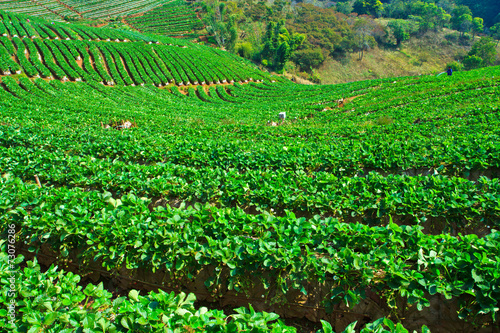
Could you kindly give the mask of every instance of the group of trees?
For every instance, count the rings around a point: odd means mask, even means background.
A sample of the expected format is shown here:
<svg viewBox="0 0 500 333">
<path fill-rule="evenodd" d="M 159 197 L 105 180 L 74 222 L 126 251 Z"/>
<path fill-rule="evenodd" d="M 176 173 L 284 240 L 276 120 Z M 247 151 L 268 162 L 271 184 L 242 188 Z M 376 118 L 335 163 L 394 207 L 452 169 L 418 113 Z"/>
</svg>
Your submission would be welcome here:
<svg viewBox="0 0 500 333">
<path fill-rule="evenodd" d="M 471 49 L 468 54 L 463 60 L 462 62 L 465 69 L 472 69 L 487 66 L 493 65 L 496 59 L 497 52 L 495 43 L 491 37 L 483 37 L 472 45 Z"/>
<path fill-rule="evenodd" d="M 470 34 L 473 40 L 478 33 L 488 32 L 495 39 L 500 40 L 500 21 L 494 25 L 489 15 L 487 22 L 475 14 L 482 11 L 477 6 L 469 7 L 471 2 L 486 3 L 492 11 L 500 10 L 500 1 L 482 0 L 418 0 L 339 0 L 333 8 L 323 8 L 303 3 L 292 5 L 289 0 L 275 0 L 271 2 L 264 0 L 205 0 L 202 5 L 207 32 L 212 35 L 219 46 L 253 60 L 274 71 L 282 72 L 287 61 L 291 60 L 303 70 L 308 71 L 318 67 L 329 57 L 340 57 L 357 51 L 361 60 L 366 51 L 378 45 L 392 43 L 399 46 L 413 35 L 422 34 L 430 30 L 437 31 L 445 27 L 451 28 L 460 32 L 462 38 Z M 469 67 L 489 63 L 489 59 L 480 61 L 474 57 L 484 58 L 475 53 L 470 53 L 465 61 Z M 387 24 L 382 25 L 376 18 L 382 16 L 388 19 Z"/>
<path fill-rule="evenodd" d="M 204 23 L 208 33 L 212 35 L 220 48 L 233 50 L 238 36 L 236 24 L 234 15 L 231 15 L 227 8 L 226 2 L 214 2 L 210 4 L 202 3 L 202 8 L 206 14 L 204 17 Z"/>
<path fill-rule="evenodd" d="M 263 46 L 262 51 L 257 54 L 262 64 L 274 70 L 279 73 L 281 73 L 286 63 L 290 58 L 291 54 L 301 46 L 306 38 L 305 34 L 290 34 L 286 28 L 284 20 L 281 20 L 277 23 L 273 22 L 269 22 L 263 42 Z"/>
</svg>

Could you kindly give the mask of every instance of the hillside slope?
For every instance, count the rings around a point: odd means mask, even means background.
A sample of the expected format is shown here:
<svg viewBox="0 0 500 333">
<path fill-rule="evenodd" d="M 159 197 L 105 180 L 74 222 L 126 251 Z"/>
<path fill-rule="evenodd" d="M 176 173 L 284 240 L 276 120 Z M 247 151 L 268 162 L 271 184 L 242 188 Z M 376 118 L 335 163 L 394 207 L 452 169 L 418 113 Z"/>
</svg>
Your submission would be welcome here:
<svg viewBox="0 0 500 333">
<path fill-rule="evenodd" d="M 323 84 L 332 84 L 371 79 L 418 75 L 435 75 L 444 71 L 447 64 L 460 59 L 470 50 L 471 45 L 461 45 L 455 42 L 451 42 L 446 39 L 447 35 L 457 34 L 457 32 L 445 28 L 442 32 L 427 32 L 424 36 L 413 37 L 398 48 L 376 48 L 368 50 L 361 61 L 356 53 L 339 60 L 327 59 L 317 72 Z M 497 45 L 497 63 L 500 62 L 500 45 Z"/>
<path fill-rule="evenodd" d="M 339 332 L 356 319 L 362 325 L 385 315 L 413 330 L 427 324 L 433 330 L 490 332 L 499 328 L 493 315 L 498 307 L 500 280 L 498 220 L 500 203 L 499 89 L 500 67 L 447 76 L 395 78 L 328 86 L 308 86 L 268 81 L 243 85 L 190 88 L 187 95 L 151 86 L 104 86 L 94 81 L 79 82 L 3 77 L 0 92 L 0 167 L 1 219 L 15 224 L 18 251 L 33 258 L 27 248 L 38 249 L 37 259 L 46 266 L 56 262 L 75 272 L 92 272 L 93 281 L 105 281 L 109 291 L 123 294 L 133 288 L 193 292 L 208 304 L 232 308 L 250 303 L 257 309 L 276 312 L 285 317 L 328 321 Z M 50 327 L 64 327 L 64 315 L 56 312 Z M 18 318 L 18 327 L 30 327 L 27 315 Z M 277 113 L 286 111 L 286 121 L 278 122 Z M 39 308 L 36 313 L 42 316 L 48 308 Z M 105 323 L 121 326 L 105 318 Z M 7 223 L 0 224 L 6 234 Z M 84 325 L 74 320 L 70 325 Z"/>
<path fill-rule="evenodd" d="M 240 82 L 252 80 L 261 80 L 268 75 L 259 71 L 256 67 L 229 53 L 212 48 L 197 45 L 177 39 L 158 36 L 147 36 L 132 32 L 112 29 L 102 29 L 47 21 L 8 13 L 0 11 L 0 72 L 4 75 L 18 74 L 22 76 L 75 81 L 96 81 L 108 85 L 128 85 L 151 84 L 162 86 L 172 83 L 179 85 L 224 83 Z"/>
<path fill-rule="evenodd" d="M 0 123 L 0 259 L 2 319 L 14 311 L 13 324 L 0 319 L 0 328 L 16 332 L 35 330 L 70 332 L 76 330 L 154 332 L 159 331 L 234 332 L 240 330 L 277 333 L 297 331 L 277 321 L 278 314 L 306 333 L 305 326 L 341 331 L 349 327 L 394 326 L 394 321 L 414 331 L 426 325 L 433 331 L 490 333 L 500 330 L 497 314 L 500 307 L 500 67 L 436 76 L 407 76 L 334 85 L 299 85 L 264 73 L 249 63 L 228 53 L 175 39 L 129 32 L 55 23 L 1 12 Z M 27 262 L 35 258 L 40 265 Z"/>
<path fill-rule="evenodd" d="M 195 37 L 194 30 L 203 26 L 196 14 L 195 7 L 182 0 L 130 0 L 126 1 L 106 0 L 79 1 L 69 0 L 44 0 L 40 1 L 26 0 L 18 1 L 0 0 L 0 11 L 7 11 L 13 13 L 39 17 L 47 20 L 63 22 L 67 20 L 88 24 L 92 23 L 100 26 L 119 19 L 130 27 L 141 32 L 159 34 L 174 37 L 190 38 Z"/>
</svg>

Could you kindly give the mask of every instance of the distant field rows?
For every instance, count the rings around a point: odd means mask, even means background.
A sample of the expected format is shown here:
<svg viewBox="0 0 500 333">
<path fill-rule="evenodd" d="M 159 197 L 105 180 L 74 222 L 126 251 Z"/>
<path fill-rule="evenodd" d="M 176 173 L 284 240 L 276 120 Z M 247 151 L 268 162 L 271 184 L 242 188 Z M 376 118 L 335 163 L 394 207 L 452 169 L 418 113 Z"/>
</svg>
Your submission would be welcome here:
<svg viewBox="0 0 500 333">
<path fill-rule="evenodd" d="M 182 37 L 185 34 L 192 34 L 194 30 L 202 27 L 203 25 L 196 15 L 193 5 L 189 5 L 183 0 L 143 0 L 125 1 L 107 0 L 89 1 L 53 0 L 29 0 L 18 1 L 0 0 L 0 10 L 21 14 L 41 17 L 53 21 L 63 21 L 65 17 L 78 17 L 90 19 L 101 19 L 121 17 L 126 17 L 127 24 L 143 32 Z"/>
<path fill-rule="evenodd" d="M 68 27 L 63 24 L 40 21 L 33 18 L 20 20 L 4 12 L 0 24 L 1 46 L 0 71 L 5 75 L 20 73 L 30 77 L 55 78 L 61 80 L 102 82 L 107 85 L 132 85 L 151 84 L 162 86 L 171 83 L 179 85 L 192 85 L 234 82 L 244 82 L 260 80 L 266 76 L 255 69 L 251 69 L 225 52 L 213 49 L 207 52 L 193 46 L 189 47 L 173 39 L 164 38 L 152 39 L 139 39 L 135 35 L 125 32 L 77 26 Z"/>
</svg>

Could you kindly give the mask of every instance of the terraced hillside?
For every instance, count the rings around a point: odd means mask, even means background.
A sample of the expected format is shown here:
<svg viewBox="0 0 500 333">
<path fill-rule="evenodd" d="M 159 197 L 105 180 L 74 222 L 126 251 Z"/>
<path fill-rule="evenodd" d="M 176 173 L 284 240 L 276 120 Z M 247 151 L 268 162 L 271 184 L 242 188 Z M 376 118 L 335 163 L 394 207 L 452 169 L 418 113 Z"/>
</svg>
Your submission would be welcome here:
<svg viewBox="0 0 500 333">
<path fill-rule="evenodd" d="M 62 22 L 66 19 L 107 19 L 120 17 L 125 19 L 127 24 L 141 32 L 157 34 L 175 37 L 194 37 L 194 30 L 202 28 L 203 24 L 196 14 L 194 5 L 189 4 L 183 0 L 131 0 L 127 1 L 107 0 L 94 0 L 90 1 L 68 0 L 0 0 L 0 11 L 5 11 L 13 13 L 40 17 L 52 21 Z"/>
<path fill-rule="evenodd" d="M 127 31 L 93 28 L 75 25 L 61 24 L 33 18 L 28 18 L 0 11 L 0 70 L 4 75 L 21 74 L 31 78 L 41 77 L 43 78 L 76 81 L 96 81 L 108 85 L 130 85 L 151 84 L 162 86 L 172 83 L 179 85 L 191 85 L 242 82 L 250 80 L 261 80 L 267 76 L 238 58 L 226 52 L 189 43 L 176 39 L 164 37 L 149 37 Z"/>
<path fill-rule="evenodd" d="M 111 0 L 93 0 L 89 1 L 69 0 L 0 0 L 0 10 L 4 10 L 20 14 L 25 14 L 35 16 L 43 16 L 47 19 L 46 15 L 50 15 L 62 18 L 66 16 L 70 17 L 75 16 L 86 18 L 94 18 L 94 19 L 120 16 L 121 17 L 146 12 L 169 1 L 170 0 L 129 0 L 125 1 Z"/>
<path fill-rule="evenodd" d="M 42 78 L 21 74 L 3 76 L 0 88 L 0 204 L 2 309 L 1 316 L 15 315 L 12 325 L 2 319 L 0 326 L 15 331 L 73 332 L 77 327 L 91 331 L 158 331 L 233 332 L 237 331 L 284 332 L 306 332 L 299 317 L 323 327 L 323 332 L 356 330 L 402 332 L 401 324 L 410 330 L 444 332 L 499 332 L 498 314 L 500 295 L 500 185 L 499 94 L 500 68 L 496 67 L 440 77 L 428 76 L 368 81 L 328 86 L 307 86 L 274 79 L 228 55 L 188 44 L 165 45 L 167 39 L 150 40 L 142 35 L 119 36 L 132 42 L 122 43 L 102 40 L 108 30 L 88 30 L 70 25 L 50 25 L 54 34 L 74 32 L 74 39 L 15 38 L 9 33 L 23 24 L 13 23 L 2 42 L 13 64 L 20 58 L 39 60 L 49 71 L 43 45 L 52 53 L 53 64 L 63 68 L 54 51 L 58 45 L 68 45 L 65 59 L 81 57 L 87 77 L 71 82 L 48 77 Z M 168 65 L 180 57 L 166 58 L 172 50 L 206 55 L 204 62 L 177 62 L 186 75 L 202 68 L 212 74 L 227 62 L 235 66 L 224 75 L 261 77 L 263 82 L 204 85 L 186 87 L 124 84 L 101 85 L 104 70 L 111 76 L 110 64 L 151 64 L 164 61 L 155 75 L 173 73 Z M 149 62 L 147 53 L 136 52 L 136 60 L 120 47 L 152 48 L 158 56 Z M 191 293 L 210 310 L 194 303 L 194 296 L 167 294 L 162 291 Z M 104 65 L 105 50 L 121 56 Z M 268 311 L 293 320 L 287 326 Z M 31 20 L 34 32 L 49 31 Z M 31 41 L 43 59 L 31 56 Z M 97 36 L 89 42 L 81 38 L 91 32 Z M 102 66 L 98 64 L 95 48 L 102 53 Z M 286 112 L 286 119 L 280 121 L 277 114 Z M 222 65 L 216 57 L 225 57 Z"/>
<path fill-rule="evenodd" d="M 131 17 L 126 19 L 127 24 L 142 32 L 149 33 L 155 33 L 169 36 L 182 37 L 197 37 L 193 33 L 194 30 L 203 28 L 202 21 L 197 17 L 194 4 L 189 4 L 184 0 L 174 0 L 143 14 L 143 15 Z"/>
</svg>

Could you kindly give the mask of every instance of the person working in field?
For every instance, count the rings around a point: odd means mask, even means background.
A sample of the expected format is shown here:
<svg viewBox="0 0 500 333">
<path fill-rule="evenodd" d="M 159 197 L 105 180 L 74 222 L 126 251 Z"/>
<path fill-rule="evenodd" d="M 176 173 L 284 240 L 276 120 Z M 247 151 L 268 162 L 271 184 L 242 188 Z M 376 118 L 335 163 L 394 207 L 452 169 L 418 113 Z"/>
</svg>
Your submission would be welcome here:
<svg viewBox="0 0 500 333">
<path fill-rule="evenodd" d="M 447 71 L 447 75 L 450 76 L 452 76 L 453 71 L 451 67 L 448 67 Z"/>
</svg>

